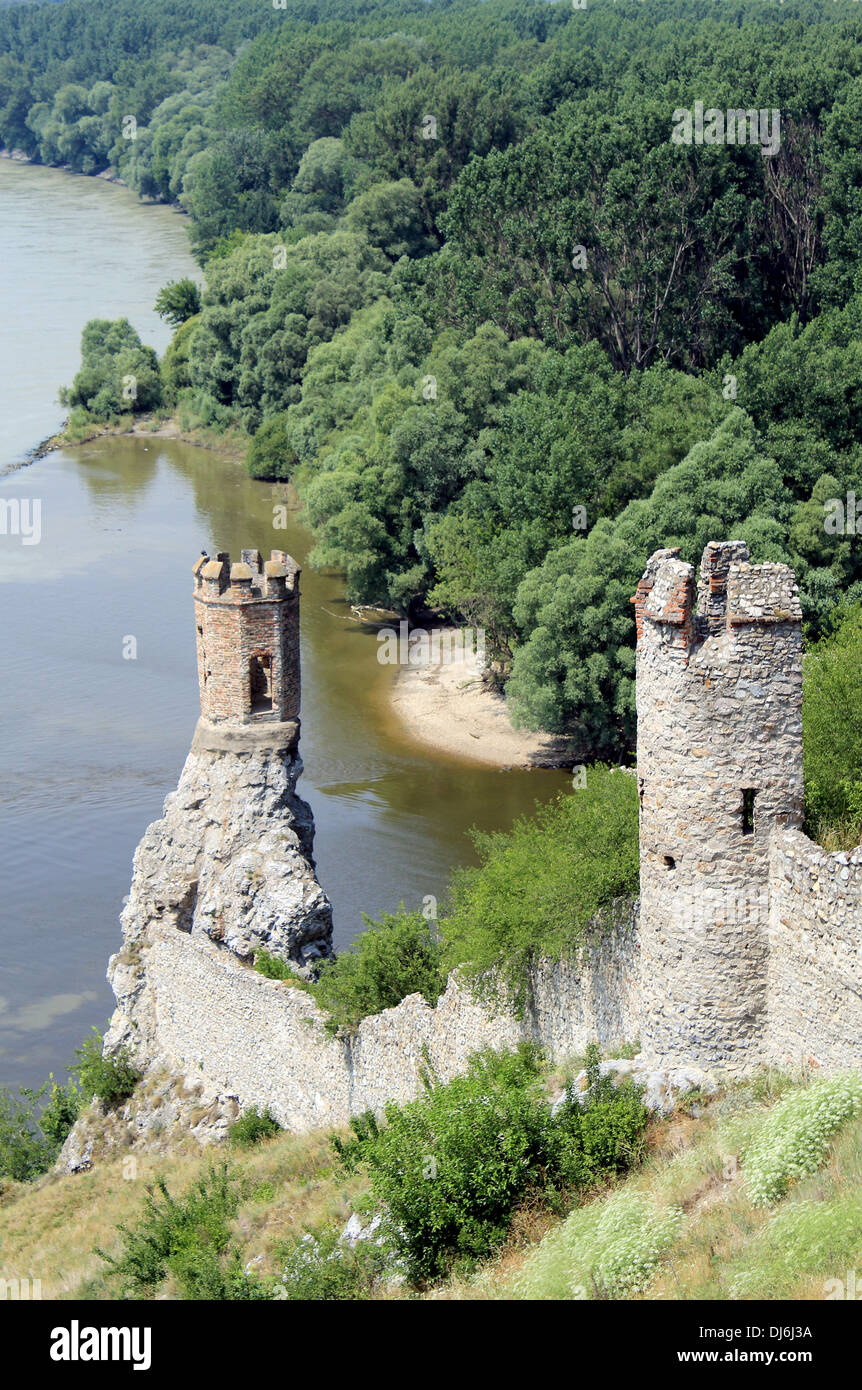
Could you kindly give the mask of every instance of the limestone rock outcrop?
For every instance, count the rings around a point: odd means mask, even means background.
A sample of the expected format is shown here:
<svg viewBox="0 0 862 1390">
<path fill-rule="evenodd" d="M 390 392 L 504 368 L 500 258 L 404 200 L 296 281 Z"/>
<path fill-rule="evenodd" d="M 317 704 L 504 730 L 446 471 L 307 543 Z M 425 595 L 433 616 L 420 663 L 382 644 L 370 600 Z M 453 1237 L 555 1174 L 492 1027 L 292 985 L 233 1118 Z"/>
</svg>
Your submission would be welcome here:
<svg viewBox="0 0 862 1390">
<path fill-rule="evenodd" d="M 289 963 L 299 974 L 307 974 L 315 962 L 332 956 L 332 908 L 316 877 L 313 862 L 313 822 L 309 806 L 294 791 L 302 761 L 288 750 L 190 753 L 176 791 L 166 799 L 163 817 L 148 828 L 135 854 L 131 890 L 122 914 L 123 948 L 109 961 L 108 976 L 118 1002 L 105 1044 L 109 1054 L 123 1046 L 141 1066 L 151 1065 L 159 1054 L 157 1009 L 147 976 L 147 958 L 159 933 L 178 932 L 208 940 L 249 966 L 261 948 Z"/>
</svg>

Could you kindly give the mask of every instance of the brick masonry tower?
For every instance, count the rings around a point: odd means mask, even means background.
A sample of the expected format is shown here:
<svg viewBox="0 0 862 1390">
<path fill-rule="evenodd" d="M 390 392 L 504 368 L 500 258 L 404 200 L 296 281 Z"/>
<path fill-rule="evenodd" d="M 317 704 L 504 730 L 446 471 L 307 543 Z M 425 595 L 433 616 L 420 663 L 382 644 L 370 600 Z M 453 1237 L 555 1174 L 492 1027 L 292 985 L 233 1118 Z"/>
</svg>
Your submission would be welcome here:
<svg viewBox="0 0 862 1390">
<path fill-rule="evenodd" d="M 803 818 L 801 613 L 793 571 L 781 564 L 750 565 L 746 543 L 734 541 L 707 544 L 702 560 L 695 609 L 695 571 L 675 550 L 659 550 L 650 558 L 634 599 L 637 629 L 637 689 L 643 1020 L 641 1040 L 644 1053 L 664 1065 L 717 1065 L 736 1072 L 758 1061 L 765 1019 L 769 910 L 769 848 L 773 828 L 798 827 Z"/>
<path fill-rule="evenodd" d="M 293 748 L 298 740 L 300 703 L 299 611 L 299 565 L 284 551 L 274 551 L 265 563 L 257 550 L 242 550 L 240 562 L 231 565 L 229 554 L 221 553 L 214 560 L 203 554 L 194 567 L 197 650 L 201 714 L 195 741 L 196 749 Z"/>
</svg>

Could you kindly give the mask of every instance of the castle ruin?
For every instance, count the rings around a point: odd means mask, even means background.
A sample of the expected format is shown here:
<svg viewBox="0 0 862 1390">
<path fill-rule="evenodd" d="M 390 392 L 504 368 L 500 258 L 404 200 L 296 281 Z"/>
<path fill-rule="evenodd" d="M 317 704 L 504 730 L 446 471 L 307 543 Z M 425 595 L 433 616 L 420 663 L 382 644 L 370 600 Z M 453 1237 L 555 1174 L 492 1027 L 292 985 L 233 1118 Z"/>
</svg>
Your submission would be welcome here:
<svg viewBox="0 0 862 1390">
<path fill-rule="evenodd" d="M 241 561 L 231 565 L 229 555 L 221 552 L 214 560 L 203 554 L 194 567 L 197 650 L 201 711 L 199 742 L 219 746 L 215 730 L 229 736 L 232 747 L 260 746 L 261 736 L 273 746 L 295 747 L 298 738 L 300 703 L 299 607 L 299 565 L 284 551 L 272 551 L 270 560 L 264 563 L 258 551 L 243 550 Z"/>
<path fill-rule="evenodd" d="M 299 567 L 283 552 L 243 551 L 240 563 L 203 555 L 194 570 L 201 715 L 180 783 L 136 851 L 131 892 L 122 916 L 124 944 L 107 971 L 118 1002 L 105 1048 L 125 1048 L 145 1072 L 168 1074 L 205 1095 L 222 1118 L 250 1105 L 267 1106 L 283 1126 L 297 1132 L 345 1123 L 351 1115 L 418 1095 L 426 1062 L 444 1080 L 462 1071 L 471 1052 L 531 1038 L 562 1061 L 595 1040 L 605 1048 L 640 1038 L 642 1054 L 629 1066 L 662 1105 L 676 1086 L 766 1065 L 836 1069 L 859 1065 L 862 1030 L 862 849 L 829 854 L 803 835 L 801 612 L 794 575 L 784 564 L 751 564 L 744 542 L 707 544 L 699 575 L 670 548 L 651 555 L 634 598 L 637 639 L 638 790 L 640 806 L 640 903 L 616 903 L 602 915 L 578 956 L 536 966 L 524 1017 L 480 1006 L 454 973 L 434 1008 L 417 994 L 362 1022 L 351 1037 L 331 1037 L 322 1011 L 307 993 L 256 973 L 251 963 L 260 948 L 282 958 L 301 974 L 332 953 L 331 908 L 313 870 L 311 810 L 294 792 L 299 770 Z M 70 1168 L 82 1133 L 79 1123 L 64 1152 Z"/>
<path fill-rule="evenodd" d="M 637 768 L 640 809 L 640 929 L 645 996 L 642 1042 L 651 1055 L 673 1065 L 688 1060 L 740 1070 L 762 1058 L 766 1004 L 771 839 L 778 830 L 801 826 L 803 817 L 801 611 L 793 572 L 781 564 L 750 565 L 747 545 L 739 541 L 708 544 L 701 563 L 695 609 L 695 572 L 674 550 L 659 550 L 650 559 L 636 595 L 637 653 Z"/>
</svg>

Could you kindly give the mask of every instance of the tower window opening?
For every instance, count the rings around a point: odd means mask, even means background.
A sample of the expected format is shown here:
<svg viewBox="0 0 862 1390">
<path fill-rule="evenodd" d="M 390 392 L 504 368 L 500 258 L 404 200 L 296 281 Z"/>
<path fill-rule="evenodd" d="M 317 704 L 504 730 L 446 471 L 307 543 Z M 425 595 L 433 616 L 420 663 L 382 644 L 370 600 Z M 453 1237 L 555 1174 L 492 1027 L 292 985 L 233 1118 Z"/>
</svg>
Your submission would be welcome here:
<svg viewBox="0 0 862 1390">
<path fill-rule="evenodd" d="M 663 859 L 664 864 L 667 869 L 671 870 L 675 869 L 676 865 L 675 859 L 672 856 L 666 855 Z"/>
<path fill-rule="evenodd" d="M 643 806 L 644 788 L 644 778 L 638 778 L 638 793 L 639 805 Z"/>
<path fill-rule="evenodd" d="M 745 788 L 742 794 L 743 799 L 742 804 L 742 831 L 743 835 L 750 835 L 754 834 L 754 807 L 756 794 L 756 789 Z"/>
<path fill-rule="evenodd" d="M 253 656 L 250 660 L 250 682 L 251 710 L 252 714 L 257 714 L 271 712 L 273 708 L 272 683 L 272 656 L 267 654 Z"/>
</svg>

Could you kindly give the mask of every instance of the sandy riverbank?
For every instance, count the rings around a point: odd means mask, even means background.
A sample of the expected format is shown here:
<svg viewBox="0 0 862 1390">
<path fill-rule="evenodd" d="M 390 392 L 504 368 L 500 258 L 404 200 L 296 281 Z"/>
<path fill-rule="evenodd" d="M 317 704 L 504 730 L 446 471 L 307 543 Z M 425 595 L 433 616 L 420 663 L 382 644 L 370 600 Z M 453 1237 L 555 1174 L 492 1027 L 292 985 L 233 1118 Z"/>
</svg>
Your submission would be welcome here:
<svg viewBox="0 0 862 1390">
<path fill-rule="evenodd" d="M 452 660 L 425 665 L 400 665 L 391 689 L 390 703 L 405 732 L 416 741 L 440 752 L 501 768 L 569 767 L 574 760 L 563 738 L 514 729 L 509 720 L 505 699 L 484 682 L 473 656 L 455 652 Z M 245 440 L 204 431 L 182 432 L 176 419 L 141 416 L 117 425 L 94 425 L 92 432 L 71 441 L 63 432 L 44 442 L 26 461 L 31 462 L 53 450 L 102 439 L 130 436 L 173 440 L 211 449 L 233 462 L 243 461 Z"/>
<path fill-rule="evenodd" d="M 568 766 L 572 762 L 564 739 L 514 729 L 509 720 L 505 699 L 484 683 L 473 659 L 459 654 L 455 660 L 430 665 L 400 665 L 392 688 L 391 706 L 406 731 L 416 740 L 440 751 L 499 767 L 516 768 Z"/>
</svg>

